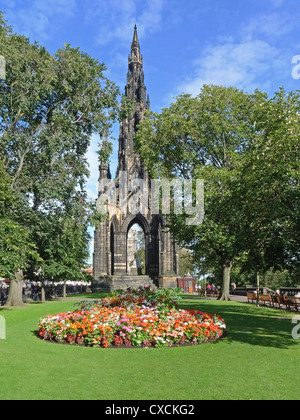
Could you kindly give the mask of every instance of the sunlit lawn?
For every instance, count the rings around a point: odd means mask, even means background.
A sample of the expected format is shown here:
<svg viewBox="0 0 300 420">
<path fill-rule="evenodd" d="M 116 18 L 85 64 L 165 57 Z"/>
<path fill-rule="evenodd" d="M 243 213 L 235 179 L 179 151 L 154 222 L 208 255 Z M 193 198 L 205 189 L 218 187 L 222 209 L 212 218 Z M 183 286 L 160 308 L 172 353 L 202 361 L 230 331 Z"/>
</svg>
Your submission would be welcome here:
<svg viewBox="0 0 300 420">
<path fill-rule="evenodd" d="M 180 306 L 219 314 L 225 319 L 228 329 L 226 338 L 214 344 L 162 349 L 101 349 L 62 345 L 41 341 L 35 334 L 39 318 L 46 315 L 74 309 L 74 301 L 34 303 L 22 308 L 0 308 L 0 315 L 5 318 L 7 331 L 6 340 L 0 340 L 0 362 L 1 370 L 0 381 L 1 399 L 47 399 L 56 400 L 60 399 L 139 400 L 263 399 L 300 399 L 300 340 L 292 339 L 292 330 L 295 325 L 291 321 L 292 314 L 286 311 L 263 308 L 257 308 L 253 305 L 234 302 L 221 303 L 214 300 L 182 300 Z"/>
</svg>

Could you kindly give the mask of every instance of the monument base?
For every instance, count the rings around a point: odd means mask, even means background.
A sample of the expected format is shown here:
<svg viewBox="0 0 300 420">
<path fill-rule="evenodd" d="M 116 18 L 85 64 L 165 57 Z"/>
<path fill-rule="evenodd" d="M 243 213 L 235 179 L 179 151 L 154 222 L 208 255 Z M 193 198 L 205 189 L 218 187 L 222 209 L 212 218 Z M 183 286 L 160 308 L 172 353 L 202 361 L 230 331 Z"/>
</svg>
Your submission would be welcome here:
<svg viewBox="0 0 300 420">
<path fill-rule="evenodd" d="M 178 287 L 177 282 L 177 277 L 175 276 L 160 276 L 159 279 L 159 288 L 176 288 Z"/>
<path fill-rule="evenodd" d="M 139 287 L 143 287 L 150 286 L 152 290 L 157 288 L 153 281 L 149 276 L 145 275 L 121 275 L 119 276 L 116 275 L 112 276 L 108 276 L 100 277 L 94 281 L 91 287 L 93 292 L 94 293 L 107 292 L 111 292 L 119 290 L 125 290 L 129 288 L 134 289 L 138 289 Z"/>
</svg>

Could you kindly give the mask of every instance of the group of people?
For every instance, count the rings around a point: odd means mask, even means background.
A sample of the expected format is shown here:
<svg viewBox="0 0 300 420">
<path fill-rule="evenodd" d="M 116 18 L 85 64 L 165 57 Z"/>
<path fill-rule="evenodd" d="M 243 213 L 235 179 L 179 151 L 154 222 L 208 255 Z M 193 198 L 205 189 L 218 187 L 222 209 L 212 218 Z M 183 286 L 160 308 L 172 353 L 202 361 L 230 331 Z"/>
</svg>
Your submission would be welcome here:
<svg viewBox="0 0 300 420">
<path fill-rule="evenodd" d="M 213 295 L 218 293 L 218 288 L 212 283 L 211 285 L 210 283 L 206 285 L 206 288 L 196 284 L 195 288 L 197 293 L 200 294 L 202 294 L 206 292 L 209 295 Z"/>
<path fill-rule="evenodd" d="M 9 285 L 7 283 L 3 282 L 3 284 L 1 281 L 0 286 L 0 305 L 4 305 L 7 299 L 9 291 Z"/>
<path fill-rule="evenodd" d="M 23 281 L 23 300 L 41 301 L 42 286 L 42 282 L 30 281 Z M 63 290 L 64 282 L 59 282 L 45 281 L 44 284 L 46 300 L 59 296 L 63 296 Z M 66 281 L 66 294 L 73 294 L 86 292 L 87 288 L 91 286 L 91 282 L 77 281 Z M 0 305 L 4 305 L 6 303 L 8 296 L 10 287 L 10 283 L 4 280 L 0 280 Z"/>
<path fill-rule="evenodd" d="M 209 291 L 216 291 L 217 290 L 216 286 L 212 283 L 213 284 L 208 284 L 206 288 L 208 292 Z"/>
</svg>

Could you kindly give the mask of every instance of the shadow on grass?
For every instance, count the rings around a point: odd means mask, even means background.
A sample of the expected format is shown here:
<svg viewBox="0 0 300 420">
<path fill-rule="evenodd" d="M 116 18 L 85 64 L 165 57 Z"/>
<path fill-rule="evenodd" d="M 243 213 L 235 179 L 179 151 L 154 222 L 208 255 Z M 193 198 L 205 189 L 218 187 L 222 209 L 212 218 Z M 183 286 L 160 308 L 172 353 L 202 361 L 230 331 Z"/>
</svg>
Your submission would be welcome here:
<svg viewBox="0 0 300 420">
<path fill-rule="evenodd" d="M 227 327 L 227 335 L 226 339 L 227 343 L 236 342 L 246 343 L 255 346 L 260 346 L 273 347 L 282 349 L 286 349 L 299 344 L 299 340 L 292 339 L 292 330 L 295 325 L 291 323 L 291 319 L 286 319 L 272 318 L 273 313 L 268 313 L 268 309 L 264 308 L 259 308 L 240 303 L 211 301 L 210 302 L 192 301 L 180 301 L 179 308 L 186 309 L 194 309 L 206 312 L 218 314 L 224 319 Z"/>
<path fill-rule="evenodd" d="M 69 296 L 65 299 L 72 298 L 76 298 L 84 300 L 93 299 L 101 299 L 108 296 L 112 296 L 112 293 L 86 293 L 88 294 L 82 293 L 84 294 L 77 294 L 67 295 Z"/>
<path fill-rule="evenodd" d="M 31 302 L 26 303 L 29 305 L 39 305 L 47 302 L 37 301 L 33 301 Z"/>
</svg>

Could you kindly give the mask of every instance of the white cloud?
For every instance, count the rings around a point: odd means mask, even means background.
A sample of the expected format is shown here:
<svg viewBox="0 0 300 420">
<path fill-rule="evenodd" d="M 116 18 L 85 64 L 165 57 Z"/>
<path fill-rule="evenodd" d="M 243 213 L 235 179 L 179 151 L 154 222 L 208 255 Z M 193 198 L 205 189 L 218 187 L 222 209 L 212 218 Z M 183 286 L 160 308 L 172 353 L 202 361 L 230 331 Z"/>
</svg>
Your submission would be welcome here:
<svg viewBox="0 0 300 420">
<path fill-rule="evenodd" d="M 160 24 L 162 19 L 162 14 L 164 3 L 162 0 L 150 0 L 144 10 L 139 20 L 137 21 L 140 23 L 141 29 L 143 31 L 143 29 L 145 33 L 149 31 L 155 31 L 160 28 Z M 142 32 L 142 36 L 145 34 Z"/>
<path fill-rule="evenodd" d="M 276 8 L 277 8 L 284 4 L 285 0 L 271 0 L 272 5 Z"/>
<path fill-rule="evenodd" d="M 287 33 L 293 30 L 294 26 L 298 24 L 298 19 L 285 12 L 281 13 L 273 13 L 265 14 L 257 16 L 248 23 L 244 27 L 241 32 L 243 38 L 248 39 L 256 39 L 259 37 L 266 37 L 274 40 L 281 37 Z"/>
<path fill-rule="evenodd" d="M 49 38 L 55 31 L 58 23 L 64 21 L 68 18 L 72 17 L 77 5 L 75 0 L 54 0 L 14 1 L 2 0 L 5 13 L 5 17 L 13 27 L 14 31 L 25 35 L 33 41 L 37 40 L 42 43 L 49 39 Z"/>
<path fill-rule="evenodd" d="M 188 93 L 195 95 L 199 93 L 203 84 L 211 84 L 227 86 L 233 86 L 246 91 L 253 91 L 258 85 L 257 79 L 260 74 L 267 74 L 272 71 L 273 63 L 276 59 L 278 55 L 277 49 L 271 46 L 265 41 L 253 41 L 237 43 L 232 42 L 206 48 L 202 56 L 194 62 L 195 74 L 187 80 L 178 88 L 180 92 Z"/>
<path fill-rule="evenodd" d="M 97 20 L 99 28 L 96 42 L 100 45 L 106 45 L 114 41 L 128 45 L 128 39 L 132 38 L 134 24 L 137 24 L 139 37 L 142 38 L 148 34 L 159 29 L 162 17 L 162 13 L 165 0 L 109 0 L 100 3 L 96 0 L 91 0 L 86 10 L 85 18 L 87 22 L 93 22 Z"/>
<path fill-rule="evenodd" d="M 281 13 L 275 12 L 267 14 L 263 13 L 240 23 L 239 31 L 234 35 L 227 33 L 223 40 L 219 35 L 214 44 L 210 44 L 203 52 L 200 57 L 192 63 L 192 71 L 178 87 L 176 95 L 183 92 L 195 95 L 199 93 L 203 84 L 212 84 L 235 87 L 250 92 L 257 88 L 266 91 L 271 88 L 272 83 L 281 83 L 282 77 L 287 76 L 289 61 L 289 48 L 283 47 L 284 43 L 289 46 L 291 37 L 299 19 L 298 13 L 291 14 L 287 9 Z M 282 4 L 281 0 L 272 0 L 273 6 L 278 7 Z"/>
<path fill-rule="evenodd" d="M 72 16 L 74 12 L 74 10 L 76 6 L 76 0 L 35 0 L 30 2 L 31 6 L 30 6 L 32 10 L 37 10 L 50 17 L 54 15 Z"/>
</svg>

